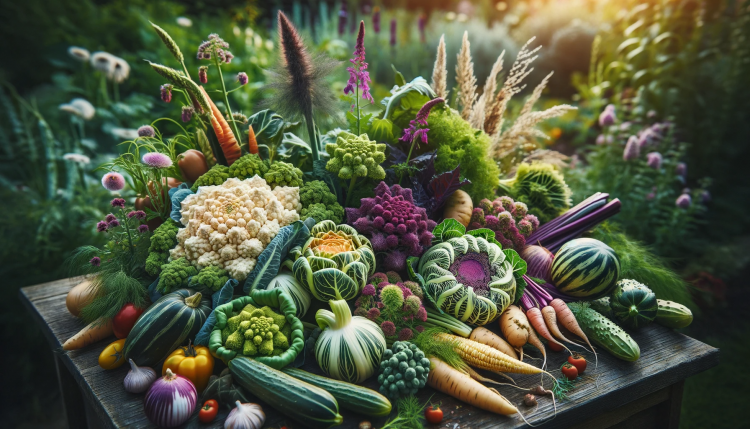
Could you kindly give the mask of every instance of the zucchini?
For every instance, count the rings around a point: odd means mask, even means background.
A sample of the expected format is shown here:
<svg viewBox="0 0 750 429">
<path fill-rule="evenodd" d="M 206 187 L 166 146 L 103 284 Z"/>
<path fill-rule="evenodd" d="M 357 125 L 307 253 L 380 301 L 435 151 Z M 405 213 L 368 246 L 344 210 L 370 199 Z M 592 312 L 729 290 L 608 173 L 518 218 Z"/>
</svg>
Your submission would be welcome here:
<svg viewBox="0 0 750 429">
<path fill-rule="evenodd" d="M 337 401 L 341 407 L 362 414 L 373 417 L 386 416 L 390 414 L 392 407 L 389 399 L 374 390 L 343 381 L 336 380 L 313 374 L 297 368 L 285 367 L 282 371 L 291 376 L 321 388 L 329 392 Z"/>
<path fill-rule="evenodd" d="M 589 302 L 575 302 L 568 305 L 569 308 L 573 313 L 579 325 L 587 337 L 594 343 L 602 347 L 615 357 L 627 361 L 636 361 L 640 356 L 640 349 L 637 343 L 633 340 L 631 336 L 613 322 L 607 318 L 591 308 Z"/>
<path fill-rule="evenodd" d="M 691 310 L 681 304 L 672 301 L 657 299 L 658 308 L 655 321 L 664 326 L 675 329 L 684 328 L 691 324 L 693 317 Z"/>
<path fill-rule="evenodd" d="M 343 417 L 339 414 L 336 399 L 327 391 L 293 377 L 253 359 L 242 357 L 236 357 L 228 362 L 229 369 L 236 382 L 258 398 L 284 415 L 301 423 L 308 427 L 325 429 L 342 423 Z"/>
</svg>

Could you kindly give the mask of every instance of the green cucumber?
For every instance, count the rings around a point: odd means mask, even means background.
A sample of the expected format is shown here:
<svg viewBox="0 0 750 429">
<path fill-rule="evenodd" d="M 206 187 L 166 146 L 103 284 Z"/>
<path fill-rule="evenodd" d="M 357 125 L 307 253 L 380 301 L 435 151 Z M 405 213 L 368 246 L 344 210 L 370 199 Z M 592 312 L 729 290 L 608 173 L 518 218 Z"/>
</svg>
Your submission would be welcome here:
<svg viewBox="0 0 750 429">
<path fill-rule="evenodd" d="M 293 377 L 253 359 L 242 357 L 236 357 L 229 361 L 228 367 L 234 379 L 252 394 L 259 398 L 282 414 L 303 424 L 308 427 L 325 429 L 342 423 L 343 417 L 339 414 L 336 399 L 327 391 Z"/>
<path fill-rule="evenodd" d="M 610 297 L 603 297 L 598 299 L 590 301 L 590 308 L 609 318 L 614 318 L 610 307 Z"/>
<path fill-rule="evenodd" d="M 576 320 L 586 336 L 594 343 L 602 347 L 617 358 L 627 361 L 636 361 L 640 356 L 640 349 L 637 343 L 622 329 L 613 322 L 607 318 L 591 308 L 589 302 L 577 302 L 568 304 L 569 309 L 573 312 Z"/>
<path fill-rule="evenodd" d="M 672 301 L 657 299 L 658 307 L 655 320 L 657 323 L 670 328 L 677 329 L 686 327 L 691 324 L 693 317 L 691 310 L 681 304 Z"/>
<path fill-rule="evenodd" d="M 321 388 L 329 392 L 337 401 L 339 405 L 343 408 L 372 417 L 386 416 L 390 414 L 392 406 L 389 400 L 384 396 L 374 390 L 343 381 L 336 380 L 313 374 L 297 368 L 285 367 L 282 371 L 291 376 Z"/>
</svg>

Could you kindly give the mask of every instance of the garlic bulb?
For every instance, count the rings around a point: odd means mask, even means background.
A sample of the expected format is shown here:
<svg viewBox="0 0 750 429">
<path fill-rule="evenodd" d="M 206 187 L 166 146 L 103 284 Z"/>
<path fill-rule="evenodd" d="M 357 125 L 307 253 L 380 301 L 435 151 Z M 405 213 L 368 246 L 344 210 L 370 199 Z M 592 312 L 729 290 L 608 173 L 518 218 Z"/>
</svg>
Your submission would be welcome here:
<svg viewBox="0 0 750 429">
<path fill-rule="evenodd" d="M 146 367 L 138 367 L 132 359 L 129 359 L 131 369 L 126 376 L 123 382 L 125 390 L 131 393 L 143 393 L 150 387 L 157 377 L 156 373 L 152 368 Z"/>
<path fill-rule="evenodd" d="M 236 407 L 230 412 L 225 421 L 224 426 L 225 429 L 260 429 L 263 425 L 265 421 L 265 415 L 262 409 L 258 404 L 252 403 L 243 404 L 239 401 L 236 401 Z"/>
</svg>

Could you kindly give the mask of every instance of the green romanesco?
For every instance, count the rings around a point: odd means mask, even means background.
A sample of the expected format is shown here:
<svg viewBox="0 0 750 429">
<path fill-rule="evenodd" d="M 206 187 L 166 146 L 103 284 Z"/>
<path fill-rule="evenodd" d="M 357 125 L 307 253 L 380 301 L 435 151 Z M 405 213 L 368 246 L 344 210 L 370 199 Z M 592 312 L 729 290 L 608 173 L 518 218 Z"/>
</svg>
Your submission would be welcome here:
<svg viewBox="0 0 750 429">
<path fill-rule="evenodd" d="M 303 174 L 302 170 L 289 163 L 278 161 L 273 163 L 267 173 L 265 173 L 264 178 L 269 185 L 273 187 L 280 186 L 294 186 L 298 187 L 303 185 Z"/>
<path fill-rule="evenodd" d="M 330 190 L 325 182 L 317 180 L 304 183 L 300 189 L 300 201 L 302 208 L 299 217 L 303 220 L 310 217 L 314 218 L 318 223 L 324 220 L 331 220 L 338 224 L 342 223 L 344 216 L 344 209 L 337 201 L 336 197 Z"/>
<path fill-rule="evenodd" d="M 238 159 L 230 166 L 228 171 L 229 177 L 234 177 L 243 180 L 257 175 L 260 177 L 264 177 L 269 170 L 268 162 L 263 160 L 256 154 L 246 154 Z"/>
<path fill-rule="evenodd" d="M 176 236 L 180 226 L 180 224 L 171 219 L 167 219 L 165 222 L 154 230 L 150 237 L 150 241 L 149 254 L 146 260 L 146 264 L 145 268 L 147 273 L 152 276 L 158 276 L 161 271 L 161 266 L 168 262 L 169 254 L 169 250 L 173 248 L 177 244 L 177 240 Z"/>
<path fill-rule="evenodd" d="M 272 323 L 278 325 L 279 329 L 284 327 L 286 324 L 286 320 L 285 316 L 275 313 L 269 306 L 265 306 L 260 309 L 266 317 L 270 317 L 272 319 Z"/>
<path fill-rule="evenodd" d="M 279 355 L 289 348 L 289 337 L 291 333 L 291 327 L 286 321 L 285 317 L 276 313 L 269 307 L 257 308 L 248 304 L 240 313 L 229 318 L 226 325 L 222 330 L 222 340 L 226 348 L 240 352 L 245 356 L 266 355 Z M 276 322 L 282 323 L 280 327 Z"/>
<path fill-rule="evenodd" d="M 522 163 L 518 165 L 515 177 L 500 181 L 500 185 L 511 192 L 510 193 L 515 200 L 526 204 L 530 213 L 536 215 L 541 223 L 548 222 L 568 210 L 571 204 L 571 191 L 566 183 L 562 174 L 551 164 L 539 162 L 530 163 Z"/>
<path fill-rule="evenodd" d="M 330 220 L 338 224 L 342 223 L 344 213 L 344 209 L 337 203 L 328 207 L 324 204 L 320 203 L 318 204 L 312 204 L 303 208 L 300 212 L 300 219 L 303 220 L 309 218 L 313 218 L 318 223 L 326 220 Z"/>
<path fill-rule="evenodd" d="M 282 333 L 283 332 L 277 331 L 273 336 L 273 345 L 275 349 L 278 348 L 285 349 L 289 348 L 289 344 L 287 336 Z"/>
<path fill-rule="evenodd" d="M 210 289 L 215 292 L 222 288 L 229 279 L 227 271 L 216 266 L 209 266 L 200 270 L 197 275 L 193 276 L 190 280 L 189 285 L 192 288 L 204 287 Z"/>
<path fill-rule="evenodd" d="M 157 290 L 163 294 L 165 294 L 177 289 L 188 286 L 188 278 L 197 274 L 198 272 L 197 268 L 190 264 L 188 260 L 184 258 L 180 258 L 163 265 L 161 266 L 161 272 L 157 286 Z"/>
<path fill-rule="evenodd" d="M 225 343 L 225 348 L 236 351 L 242 351 L 245 339 L 240 330 L 238 330 L 229 335 Z"/>
<path fill-rule="evenodd" d="M 197 192 L 199 186 L 217 186 L 223 184 L 230 176 L 229 171 L 229 167 L 217 164 L 198 178 L 191 188 L 192 192 Z"/>
<path fill-rule="evenodd" d="M 385 144 L 379 144 L 369 139 L 366 133 L 359 136 L 346 132 L 341 132 L 338 136 L 336 143 L 330 143 L 326 145 L 326 151 L 331 157 L 326 166 L 327 171 L 337 174 L 339 178 L 348 179 L 366 177 L 377 180 L 385 179 L 385 171 L 380 164 L 385 161 Z"/>
</svg>

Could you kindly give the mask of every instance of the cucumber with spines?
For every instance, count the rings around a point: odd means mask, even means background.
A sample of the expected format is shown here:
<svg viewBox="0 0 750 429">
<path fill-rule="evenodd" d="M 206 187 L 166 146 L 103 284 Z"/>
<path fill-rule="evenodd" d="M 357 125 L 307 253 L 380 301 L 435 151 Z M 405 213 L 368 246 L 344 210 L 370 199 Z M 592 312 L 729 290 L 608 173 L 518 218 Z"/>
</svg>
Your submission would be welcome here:
<svg viewBox="0 0 750 429">
<path fill-rule="evenodd" d="M 640 349 L 637 343 L 625 331 L 612 321 L 590 307 L 589 302 L 576 302 L 568 304 L 569 308 L 574 315 L 579 325 L 587 337 L 594 343 L 602 347 L 615 357 L 627 361 L 636 361 L 640 356 Z"/>
<path fill-rule="evenodd" d="M 655 320 L 658 323 L 669 328 L 678 329 L 686 327 L 691 324 L 693 317 L 691 310 L 685 306 L 676 302 L 661 299 L 657 299 L 658 308 Z"/>
</svg>

